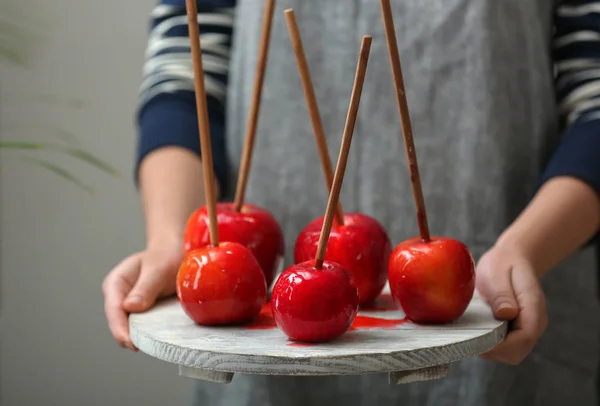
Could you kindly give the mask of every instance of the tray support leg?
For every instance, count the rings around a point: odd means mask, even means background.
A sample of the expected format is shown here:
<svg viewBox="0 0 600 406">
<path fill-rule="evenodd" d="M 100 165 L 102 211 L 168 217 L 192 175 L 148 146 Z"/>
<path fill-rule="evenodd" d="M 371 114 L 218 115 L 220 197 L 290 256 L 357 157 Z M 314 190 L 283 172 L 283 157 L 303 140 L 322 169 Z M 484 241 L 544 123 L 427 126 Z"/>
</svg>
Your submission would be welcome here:
<svg viewBox="0 0 600 406">
<path fill-rule="evenodd" d="M 433 380 L 444 378 L 448 375 L 449 369 L 449 365 L 441 365 L 437 366 L 414 370 L 393 372 L 388 374 L 390 385 L 396 385 L 412 383 Z"/>
<path fill-rule="evenodd" d="M 191 367 L 179 365 L 179 375 L 184 377 L 201 380 L 217 383 L 227 384 L 231 382 L 233 377 L 233 373 L 215 371 Z"/>
</svg>

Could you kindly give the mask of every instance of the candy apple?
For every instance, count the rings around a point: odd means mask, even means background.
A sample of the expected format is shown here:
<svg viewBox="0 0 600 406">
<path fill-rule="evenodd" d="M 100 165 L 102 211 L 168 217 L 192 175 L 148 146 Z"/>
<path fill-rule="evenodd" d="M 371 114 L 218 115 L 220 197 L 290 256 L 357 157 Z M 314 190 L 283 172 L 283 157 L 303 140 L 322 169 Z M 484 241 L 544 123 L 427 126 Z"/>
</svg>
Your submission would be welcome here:
<svg viewBox="0 0 600 406">
<path fill-rule="evenodd" d="M 216 325 L 244 323 L 251 320 L 259 314 L 266 299 L 266 288 L 265 279 L 257 261 L 249 249 L 238 243 L 230 242 L 223 242 L 216 246 L 208 246 L 188 252 L 185 256 L 177 275 L 176 286 L 177 295 L 182 306 L 187 315 L 198 324 L 205 325 Z"/>
<path fill-rule="evenodd" d="M 218 203 L 217 208 L 217 218 L 219 237 L 221 241 L 237 242 L 250 249 L 257 260 L 264 274 L 268 286 L 270 286 L 276 275 L 280 272 L 283 265 L 284 249 L 284 239 L 282 231 L 276 220 L 268 211 L 256 206 L 245 203 L 240 212 L 236 211 L 233 203 Z M 194 212 L 188 219 L 184 234 L 184 250 L 188 252 L 206 246 L 210 243 L 208 213 L 205 205 Z"/>
<path fill-rule="evenodd" d="M 334 222 L 330 234 L 324 259 L 335 262 L 351 272 L 358 289 L 361 304 L 372 302 L 381 292 L 387 282 L 387 269 L 391 248 L 390 240 L 385 230 L 378 221 L 366 215 L 358 213 L 345 213 L 343 226 Z M 323 223 L 323 216 L 310 223 L 302 230 L 297 239 L 294 254 L 296 263 L 300 263 L 315 257 Z"/>
<path fill-rule="evenodd" d="M 424 241 L 420 238 L 409 239 L 397 245 L 390 256 L 388 271 L 391 292 L 394 298 L 402 308 L 409 319 L 417 323 L 432 324 L 438 324 L 449 323 L 459 318 L 465 311 L 473 297 L 475 286 L 475 274 L 473 258 L 467 247 L 462 243 L 453 239 L 442 237 L 434 237 L 429 241 Z"/>
<path fill-rule="evenodd" d="M 315 259 L 291 266 L 279 276 L 274 286 L 271 300 L 273 317 L 278 327 L 292 340 L 307 342 L 323 342 L 332 340 L 344 334 L 351 326 L 358 311 L 359 298 L 357 288 L 349 271 L 336 263 L 325 260 L 321 269 L 314 268 Z"/>
</svg>

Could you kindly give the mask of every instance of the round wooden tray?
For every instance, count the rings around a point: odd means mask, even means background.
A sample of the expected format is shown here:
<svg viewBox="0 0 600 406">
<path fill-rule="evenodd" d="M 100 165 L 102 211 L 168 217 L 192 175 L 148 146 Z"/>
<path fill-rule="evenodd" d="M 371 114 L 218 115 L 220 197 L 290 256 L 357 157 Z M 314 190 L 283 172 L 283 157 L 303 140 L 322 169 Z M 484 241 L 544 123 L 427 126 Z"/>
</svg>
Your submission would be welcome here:
<svg viewBox="0 0 600 406">
<path fill-rule="evenodd" d="M 155 358 L 179 365 L 180 375 L 193 378 L 225 383 L 230 382 L 234 373 L 301 376 L 312 375 L 356 375 L 374 373 L 388 373 L 392 384 L 406 383 L 445 377 L 451 363 L 487 352 L 504 339 L 508 324 L 494 319 L 490 309 L 476 293 L 465 314 L 454 323 L 442 326 L 422 326 L 406 321 L 401 310 L 397 309 L 386 289 L 373 306 L 360 310 L 352 329 L 339 339 L 328 343 L 307 345 L 292 342 L 275 326 L 267 304 L 256 321 L 247 326 L 229 327 L 199 327 L 187 317 L 176 298 L 163 301 L 145 313 L 130 315 L 129 322 L 132 341 L 139 350 Z"/>
</svg>

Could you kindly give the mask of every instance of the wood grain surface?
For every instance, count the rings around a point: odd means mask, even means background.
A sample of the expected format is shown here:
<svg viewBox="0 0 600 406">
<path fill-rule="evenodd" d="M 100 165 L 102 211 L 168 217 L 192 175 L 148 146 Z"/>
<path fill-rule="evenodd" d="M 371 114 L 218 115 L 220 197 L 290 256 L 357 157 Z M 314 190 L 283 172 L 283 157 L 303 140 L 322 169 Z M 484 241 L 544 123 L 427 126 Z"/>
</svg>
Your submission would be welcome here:
<svg viewBox="0 0 600 406">
<path fill-rule="evenodd" d="M 486 352 L 502 341 L 506 333 L 507 324 L 494 319 L 490 309 L 476 294 L 465 314 L 453 324 L 441 326 L 422 326 L 407 322 L 382 328 L 356 328 L 334 342 L 310 345 L 292 343 L 278 328 L 204 327 L 195 324 L 187 317 L 176 299 L 163 300 L 148 312 L 130 315 L 129 322 L 133 343 L 141 351 L 155 358 L 185 367 L 218 372 L 272 375 L 352 375 L 376 373 L 426 370 L 431 367 L 442 366 Z M 358 314 L 366 317 L 390 320 L 401 320 L 404 316 L 401 310 L 361 310 Z M 202 372 L 196 370 L 200 375 L 188 372 L 181 375 L 201 378 Z M 402 383 L 402 374 L 397 376 L 397 383 Z M 442 367 L 439 371 L 442 375 L 447 372 Z"/>
</svg>

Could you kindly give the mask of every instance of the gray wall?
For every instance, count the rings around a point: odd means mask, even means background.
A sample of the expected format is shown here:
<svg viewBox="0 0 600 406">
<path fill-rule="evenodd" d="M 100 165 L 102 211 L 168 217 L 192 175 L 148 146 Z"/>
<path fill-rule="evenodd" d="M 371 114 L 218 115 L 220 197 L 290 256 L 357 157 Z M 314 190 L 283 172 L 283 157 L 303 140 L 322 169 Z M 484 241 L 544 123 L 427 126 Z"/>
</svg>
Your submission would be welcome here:
<svg viewBox="0 0 600 406">
<path fill-rule="evenodd" d="M 139 202 L 131 180 L 132 159 L 135 140 L 133 116 L 143 57 L 149 12 L 156 0 L 111 0 L 93 1 L 71 0 L 2 0 L 2 11 L 7 4 L 33 22 L 32 28 L 40 34 L 26 68 L 0 67 L 1 137 L 23 140 L 54 141 L 53 129 L 62 129 L 76 135 L 81 144 L 123 171 L 123 179 L 116 180 L 73 160 L 49 155 L 96 188 L 100 194 L 92 196 L 47 171 L 22 163 L 15 152 L 0 152 L 1 299 L 0 316 L 1 347 L 0 405 L 25 405 L 185 405 L 192 381 L 178 377 L 176 368 L 141 354 L 133 354 L 121 349 L 111 339 L 104 320 L 101 283 L 108 270 L 124 256 L 143 247 L 143 230 Z M 87 105 L 82 108 L 36 101 L 37 95 L 52 95 L 65 99 L 82 99 Z"/>
</svg>

